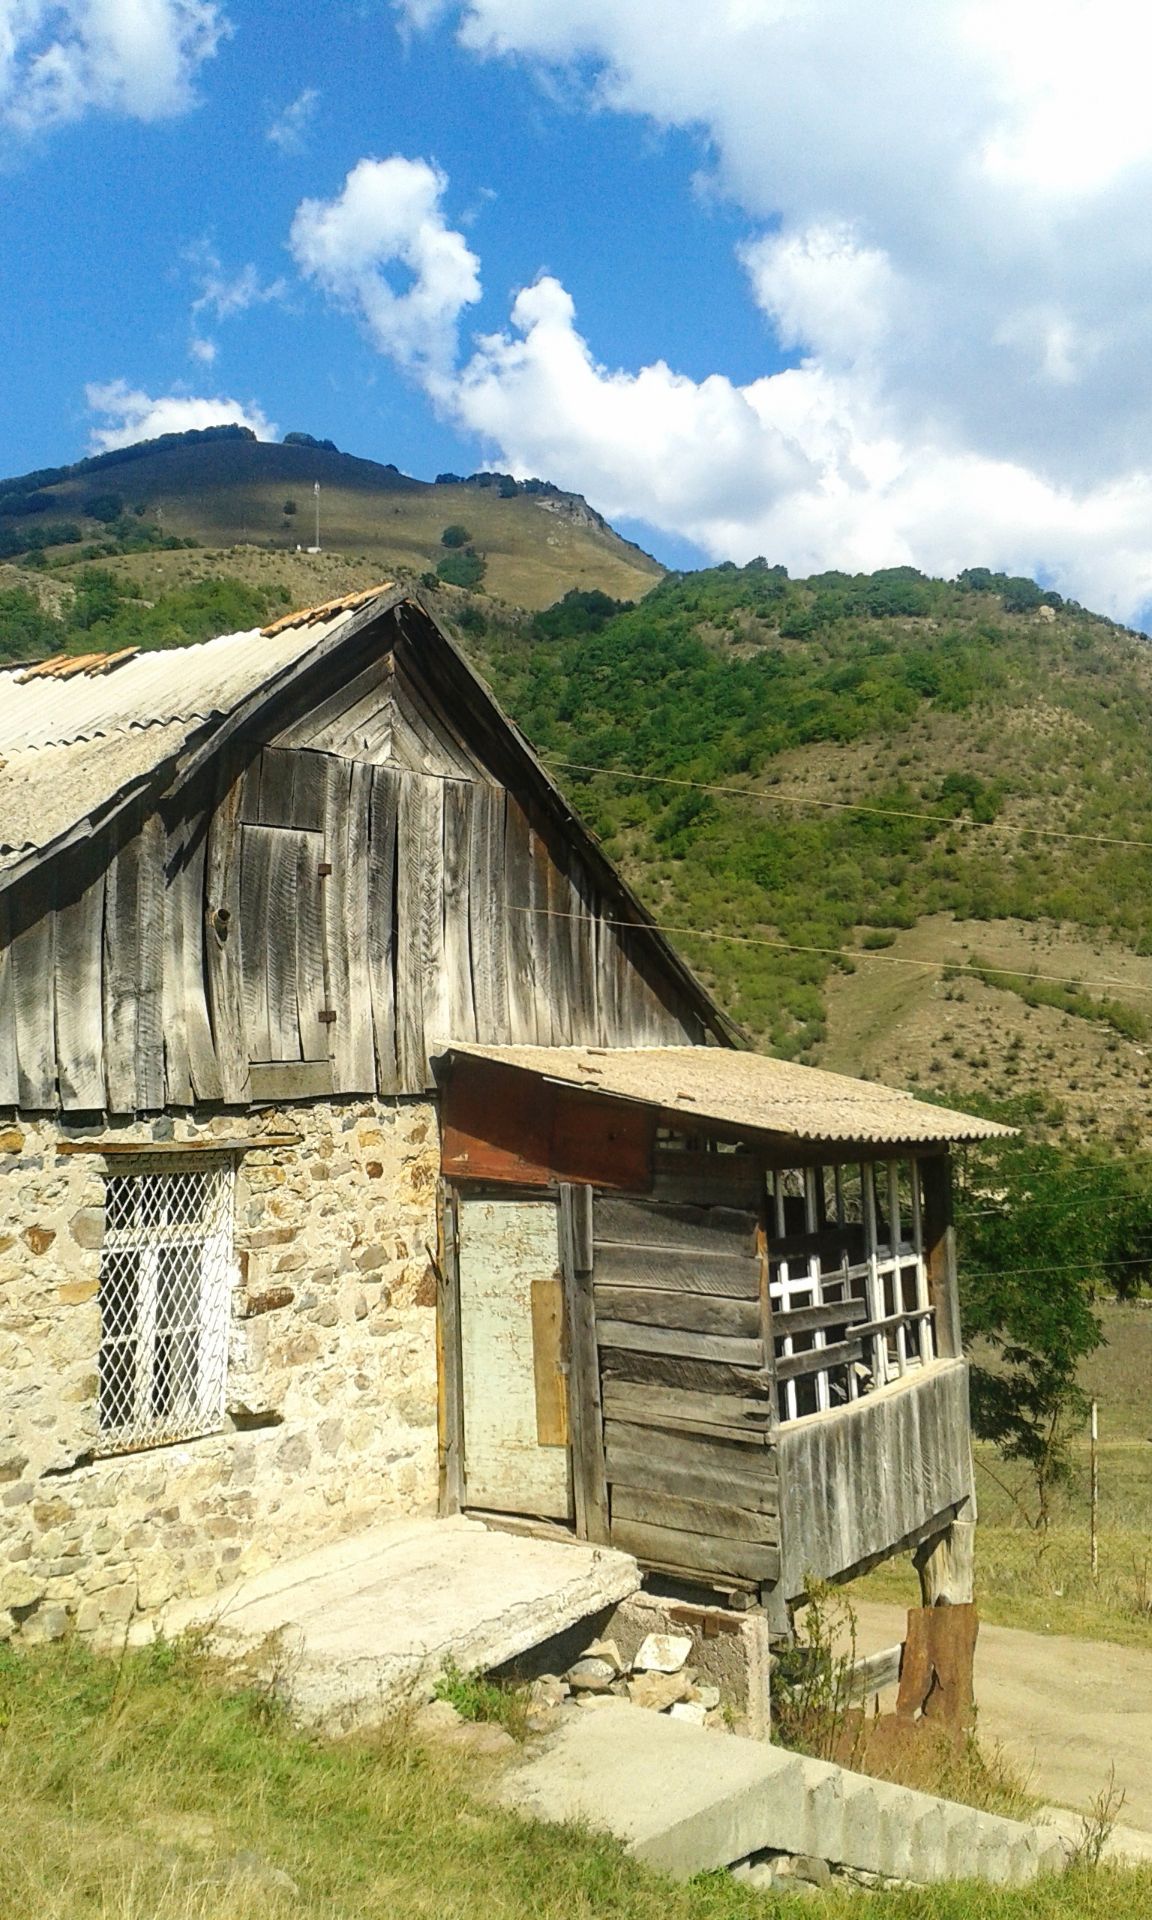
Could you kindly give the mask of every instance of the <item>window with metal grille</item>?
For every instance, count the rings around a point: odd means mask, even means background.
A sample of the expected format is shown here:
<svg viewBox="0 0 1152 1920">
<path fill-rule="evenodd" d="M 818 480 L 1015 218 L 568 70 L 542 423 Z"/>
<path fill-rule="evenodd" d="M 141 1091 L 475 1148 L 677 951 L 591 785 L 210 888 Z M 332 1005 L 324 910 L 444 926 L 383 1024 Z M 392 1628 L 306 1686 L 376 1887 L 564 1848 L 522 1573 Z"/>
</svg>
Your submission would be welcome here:
<svg viewBox="0 0 1152 1920">
<path fill-rule="evenodd" d="M 924 1243 L 919 1169 L 913 1161 L 894 1161 L 776 1171 L 769 1182 L 769 1272 L 781 1420 L 793 1419 L 846 1404 L 934 1359 L 934 1335 Z"/>
<path fill-rule="evenodd" d="M 105 1452 L 122 1451 L 195 1436 L 219 1428 L 224 1416 L 231 1275 L 233 1169 L 230 1161 L 174 1171 L 132 1170 L 110 1176 L 106 1182 L 105 1225 L 99 1280 L 101 1335 L 99 1358 L 99 1448 Z"/>
</svg>

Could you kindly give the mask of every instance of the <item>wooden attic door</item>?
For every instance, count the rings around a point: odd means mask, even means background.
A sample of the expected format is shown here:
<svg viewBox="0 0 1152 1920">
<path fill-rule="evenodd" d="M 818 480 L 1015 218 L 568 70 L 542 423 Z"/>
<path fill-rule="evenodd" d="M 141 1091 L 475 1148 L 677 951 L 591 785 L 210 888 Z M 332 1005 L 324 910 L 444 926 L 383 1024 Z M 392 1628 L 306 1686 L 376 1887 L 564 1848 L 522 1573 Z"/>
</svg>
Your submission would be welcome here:
<svg viewBox="0 0 1152 1920">
<path fill-rule="evenodd" d="M 325 961 L 324 916 L 325 838 L 323 827 L 323 767 L 318 757 L 266 747 L 243 777 L 237 847 L 242 988 L 252 1096 L 299 1099 L 331 1091 L 330 1026 Z"/>
</svg>

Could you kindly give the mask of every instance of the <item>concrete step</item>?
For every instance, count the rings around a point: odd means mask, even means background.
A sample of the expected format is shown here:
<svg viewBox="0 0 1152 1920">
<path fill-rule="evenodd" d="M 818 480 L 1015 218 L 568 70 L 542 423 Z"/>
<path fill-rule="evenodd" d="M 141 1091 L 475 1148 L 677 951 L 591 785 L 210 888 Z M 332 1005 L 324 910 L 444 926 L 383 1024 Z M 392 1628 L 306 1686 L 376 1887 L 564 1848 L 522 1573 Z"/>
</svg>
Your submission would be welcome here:
<svg viewBox="0 0 1152 1920">
<path fill-rule="evenodd" d="M 639 1859 L 680 1879 L 725 1866 L 765 1850 L 816 1855 L 831 1862 L 892 1878 L 924 1882 L 976 1876 L 995 1883 L 1021 1883 L 1064 1866 L 1066 1853 L 1059 1836 L 802 1756 L 614 1701 L 569 1715 L 556 1735 L 505 1778 L 500 1791 L 506 1802 L 540 1819 L 582 1822 L 617 1835 Z"/>
<path fill-rule="evenodd" d="M 300 1719 L 335 1730 L 376 1722 L 400 1700 L 426 1698 L 448 1659 L 465 1671 L 488 1671 L 628 1597 L 641 1585 L 636 1561 L 621 1552 L 579 1543 L 513 1536 L 460 1516 L 391 1522 L 290 1559 L 207 1598 L 181 1603 L 132 1631 L 136 1642 L 161 1629 L 171 1637 L 192 1627 L 207 1629 L 227 1651 L 278 1640 L 291 1706 Z"/>
</svg>

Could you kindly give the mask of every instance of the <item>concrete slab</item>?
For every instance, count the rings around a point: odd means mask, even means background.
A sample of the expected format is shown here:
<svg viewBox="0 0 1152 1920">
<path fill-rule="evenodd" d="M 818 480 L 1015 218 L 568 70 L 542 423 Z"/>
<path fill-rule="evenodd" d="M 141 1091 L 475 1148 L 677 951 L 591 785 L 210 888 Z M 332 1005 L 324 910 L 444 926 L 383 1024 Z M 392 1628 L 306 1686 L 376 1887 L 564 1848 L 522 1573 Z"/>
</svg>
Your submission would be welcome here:
<svg viewBox="0 0 1152 1920">
<path fill-rule="evenodd" d="M 885 1876 L 930 1882 L 954 1873 L 998 1882 L 1025 1878 L 1062 1866 L 1066 1854 L 1057 1836 L 862 1775 L 759 1741 L 747 1740 L 606 1698 L 595 1712 L 569 1713 L 556 1734 L 498 1783 L 498 1796 L 521 1812 L 547 1821 L 582 1823 L 613 1834 L 648 1865 L 681 1879 L 731 1864 L 765 1850 L 809 1854 Z"/>
<path fill-rule="evenodd" d="M 494 1668 L 636 1591 L 641 1581 L 635 1560 L 623 1553 L 580 1543 L 531 1538 L 500 1532 L 463 1517 L 393 1522 L 289 1560 L 211 1597 L 172 1606 L 135 1637 L 160 1629 L 170 1635 L 206 1625 L 220 1643 L 250 1647 L 278 1635 L 292 1707 L 302 1718 L 340 1729 L 371 1722 L 401 1697 L 426 1698 L 448 1658 L 465 1671 Z"/>
</svg>

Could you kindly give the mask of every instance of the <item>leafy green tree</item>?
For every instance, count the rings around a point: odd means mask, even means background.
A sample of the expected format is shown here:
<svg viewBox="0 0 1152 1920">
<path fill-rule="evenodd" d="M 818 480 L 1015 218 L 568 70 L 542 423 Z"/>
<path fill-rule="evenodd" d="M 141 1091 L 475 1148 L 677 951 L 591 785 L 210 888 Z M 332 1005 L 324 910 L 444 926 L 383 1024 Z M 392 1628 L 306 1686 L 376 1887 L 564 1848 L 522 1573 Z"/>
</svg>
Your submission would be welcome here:
<svg viewBox="0 0 1152 1920">
<path fill-rule="evenodd" d="M 441 544 L 447 549 L 460 549 L 466 547 L 472 539 L 471 534 L 467 527 L 459 523 L 452 523 L 445 527 L 441 535 Z"/>
<path fill-rule="evenodd" d="M 448 554 L 438 563 L 437 573 L 443 582 L 472 591 L 479 587 L 486 569 L 484 560 L 470 546 Z"/>
<path fill-rule="evenodd" d="M 1102 1229 L 1101 1198 L 1116 1186 L 1108 1163 L 1095 1153 L 1075 1152 L 1024 1137 L 971 1154 L 960 1212 L 962 1314 L 966 1340 L 978 1342 L 971 1378 L 973 1431 L 994 1443 L 1005 1460 L 1027 1466 L 1035 1503 L 1027 1518 L 1042 1538 L 1048 1529 L 1054 1489 L 1070 1475 L 1070 1440 L 1089 1410 L 1077 1377 L 1082 1360 L 1099 1346 L 1103 1335 L 1094 1307 L 1095 1294 L 1109 1282 L 1108 1232 Z M 1146 1232 L 1152 1201 L 1145 1199 Z"/>
</svg>

